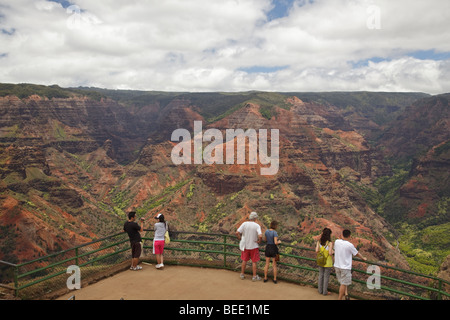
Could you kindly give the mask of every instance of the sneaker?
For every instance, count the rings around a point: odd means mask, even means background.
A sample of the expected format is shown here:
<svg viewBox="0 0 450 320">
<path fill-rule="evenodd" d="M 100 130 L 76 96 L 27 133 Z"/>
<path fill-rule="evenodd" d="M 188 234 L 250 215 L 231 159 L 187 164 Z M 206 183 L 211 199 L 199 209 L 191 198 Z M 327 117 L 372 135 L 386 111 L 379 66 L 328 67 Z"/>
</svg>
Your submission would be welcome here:
<svg viewBox="0 0 450 320">
<path fill-rule="evenodd" d="M 135 271 L 142 270 L 142 267 L 141 266 L 137 266 L 134 268 L 131 269 Z"/>
<path fill-rule="evenodd" d="M 253 280 L 251 281 L 258 281 L 262 279 L 257 275 L 251 279 Z"/>
<path fill-rule="evenodd" d="M 245 278 L 244 274 L 240 274 L 240 279 L 242 280 L 246 279 Z"/>
<path fill-rule="evenodd" d="M 155 266 L 157 270 L 158 269 L 161 267 L 161 264 L 158 264 Z"/>
</svg>

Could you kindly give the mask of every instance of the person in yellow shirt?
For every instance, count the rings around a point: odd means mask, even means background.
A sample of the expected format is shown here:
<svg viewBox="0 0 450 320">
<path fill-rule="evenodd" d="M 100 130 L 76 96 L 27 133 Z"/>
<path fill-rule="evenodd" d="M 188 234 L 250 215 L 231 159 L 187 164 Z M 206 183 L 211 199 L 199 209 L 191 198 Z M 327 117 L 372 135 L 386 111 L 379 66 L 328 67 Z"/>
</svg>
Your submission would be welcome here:
<svg viewBox="0 0 450 320">
<path fill-rule="evenodd" d="M 317 254 L 320 251 L 324 252 L 327 257 L 325 263 L 319 263 L 319 269 L 318 290 L 319 294 L 327 295 L 332 294 L 328 290 L 328 284 L 331 272 L 331 268 L 333 267 L 333 262 L 332 258 L 333 252 L 333 243 L 331 240 L 331 235 L 332 231 L 328 228 L 324 228 L 321 236 L 319 241 L 317 242 L 315 250 Z"/>
</svg>

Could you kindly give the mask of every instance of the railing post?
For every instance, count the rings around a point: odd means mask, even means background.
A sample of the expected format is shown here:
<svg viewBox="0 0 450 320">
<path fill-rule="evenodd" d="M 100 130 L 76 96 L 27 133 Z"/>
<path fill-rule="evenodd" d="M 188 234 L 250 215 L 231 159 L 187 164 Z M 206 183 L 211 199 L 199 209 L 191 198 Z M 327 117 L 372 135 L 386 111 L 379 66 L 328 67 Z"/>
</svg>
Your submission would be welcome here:
<svg viewBox="0 0 450 320">
<path fill-rule="evenodd" d="M 439 289 L 437 299 L 440 300 L 442 300 L 442 293 L 441 295 L 442 289 L 442 281 L 440 278 L 438 281 L 438 291 Z"/>
<path fill-rule="evenodd" d="M 78 267 L 79 263 L 78 250 L 78 247 L 76 247 L 75 250 L 75 265 L 77 265 Z"/>
<path fill-rule="evenodd" d="M 19 293 L 18 278 L 18 274 L 19 272 L 17 264 L 14 268 L 14 281 L 15 295 L 17 298 Z"/>
<path fill-rule="evenodd" d="M 227 245 L 226 247 L 227 239 L 227 235 L 224 235 L 224 244 L 223 248 L 224 254 L 223 252 L 224 262 L 224 268 L 226 268 L 226 256 L 227 258 L 226 252 L 227 248 L 226 250 Z"/>
</svg>

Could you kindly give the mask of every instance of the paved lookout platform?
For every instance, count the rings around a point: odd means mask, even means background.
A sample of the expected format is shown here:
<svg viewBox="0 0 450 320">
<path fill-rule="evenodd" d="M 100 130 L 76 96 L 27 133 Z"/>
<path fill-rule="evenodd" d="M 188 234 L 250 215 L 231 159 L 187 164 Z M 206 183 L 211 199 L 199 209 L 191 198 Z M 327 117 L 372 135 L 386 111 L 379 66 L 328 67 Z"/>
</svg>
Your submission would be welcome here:
<svg viewBox="0 0 450 320">
<path fill-rule="evenodd" d="M 270 277 L 268 282 L 258 281 L 252 282 L 251 277 L 248 273 L 243 281 L 239 278 L 239 271 L 170 265 L 165 266 L 163 271 L 156 269 L 154 264 L 140 264 L 144 269 L 137 271 L 127 270 L 84 287 L 82 281 L 82 288 L 59 297 L 60 300 L 66 300 L 75 295 L 75 300 L 208 300 L 337 300 L 337 293 L 326 296 L 320 295 L 314 287 L 304 286 L 279 280 L 275 285 Z"/>
</svg>

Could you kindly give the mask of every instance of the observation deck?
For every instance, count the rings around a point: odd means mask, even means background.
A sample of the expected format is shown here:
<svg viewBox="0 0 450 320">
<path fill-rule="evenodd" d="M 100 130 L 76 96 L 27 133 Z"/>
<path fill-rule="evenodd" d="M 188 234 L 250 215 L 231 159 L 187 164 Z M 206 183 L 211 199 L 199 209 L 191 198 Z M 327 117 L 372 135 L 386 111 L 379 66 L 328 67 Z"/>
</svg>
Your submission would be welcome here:
<svg viewBox="0 0 450 320">
<path fill-rule="evenodd" d="M 337 293 L 326 296 L 319 294 L 316 288 L 277 280 L 277 284 L 273 283 L 271 277 L 265 284 L 262 280 L 253 282 L 252 275 L 246 274 L 244 281 L 239 278 L 240 271 L 236 271 L 196 267 L 165 265 L 164 270 L 156 269 L 154 264 L 146 264 L 141 264 L 143 269 L 138 271 L 126 270 L 77 290 L 72 291 L 58 298 L 60 300 L 74 299 L 79 300 L 201 300 L 337 300 Z M 264 262 L 260 262 L 260 266 L 264 266 Z"/>
<path fill-rule="evenodd" d="M 241 264 L 238 240 L 235 235 L 192 232 L 172 232 L 170 244 L 165 246 L 164 257 L 165 270 L 156 270 L 155 265 L 155 257 L 152 253 L 153 243 L 153 230 L 145 230 L 143 237 L 142 271 L 130 271 L 131 250 L 127 234 L 122 232 L 75 247 L 19 264 L 0 261 L 0 300 L 5 296 L 5 292 L 17 299 L 29 300 L 34 299 L 119 300 L 296 300 L 337 300 L 339 285 L 332 271 L 328 290 L 333 293 L 328 296 L 320 295 L 317 290 L 318 274 L 314 249 L 297 245 L 279 244 L 280 260 L 277 264 L 278 268 L 278 284 L 272 282 L 272 268 L 269 268 L 269 282 L 260 281 L 252 282 L 250 273 L 244 281 L 239 278 Z M 353 259 L 352 284 L 349 290 L 350 297 L 354 299 L 398 300 L 402 299 L 425 300 L 448 300 L 450 296 L 450 282 L 440 278 L 398 268 L 382 262 Z M 69 291 L 67 283 L 72 274 L 71 269 L 74 265 L 80 271 L 81 289 Z M 369 285 L 373 269 L 378 270 L 379 286 L 375 289 Z M 263 278 L 264 258 L 264 246 L 260 246 L 261 260 L 258 264 L 258 274 Z M 246 272 L 251 272 L 251 265 L 249 261 Z"/>
</svg>

